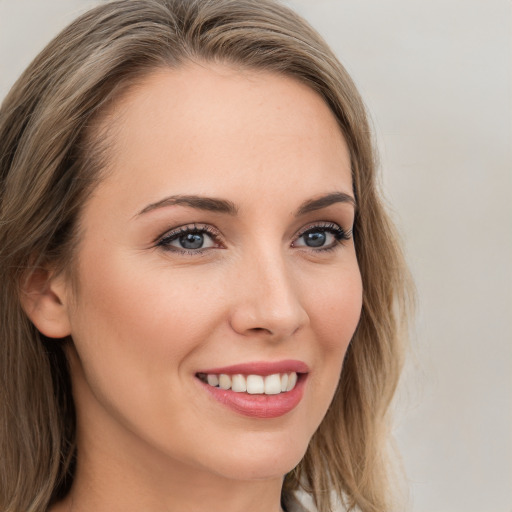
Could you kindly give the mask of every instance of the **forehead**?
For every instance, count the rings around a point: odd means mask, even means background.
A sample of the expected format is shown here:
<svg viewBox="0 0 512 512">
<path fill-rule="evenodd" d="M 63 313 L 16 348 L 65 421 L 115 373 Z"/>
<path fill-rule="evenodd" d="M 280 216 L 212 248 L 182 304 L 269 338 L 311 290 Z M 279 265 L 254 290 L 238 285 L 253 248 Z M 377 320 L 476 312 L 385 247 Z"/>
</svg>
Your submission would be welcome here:
<svg viewBox="0 0 512 512">
<path fill-rule="evenodd" d="M 328 190 L 341 190 L 348 193 L 352 190 L 349 153 L 337 121 L 323 99 L 309 87 L 291 78 L 270 72 L 236 69 L 228 65 L 190 64 L 177 69 L 163 69 L 156 71 L 126 94 L 117 104 L 109 122 L 113 125 L 113 138 L 109 161 L 111 170 L 104 187 L 114 186 L 119 191 L 124 188 L 127 193 L 149 202 L 166 193 L 203 193 L 221 197 L 229 193 L 230 184 L 242 184 L 245 191 L 257 191 L 266 183 L 268 192 L 285 192 L 296 186 L 310 195 Z"/>
</svg>

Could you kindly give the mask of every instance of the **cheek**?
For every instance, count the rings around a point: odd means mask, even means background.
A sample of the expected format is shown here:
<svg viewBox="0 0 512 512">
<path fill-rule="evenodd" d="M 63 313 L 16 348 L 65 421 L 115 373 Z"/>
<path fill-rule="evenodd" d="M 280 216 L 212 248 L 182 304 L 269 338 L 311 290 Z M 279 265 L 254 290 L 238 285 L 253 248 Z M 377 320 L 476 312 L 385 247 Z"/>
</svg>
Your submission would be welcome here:
<svg viewBox="0 0 512 512">
<path fill-rule="evenodd" d="M 309 314 L 311 325 L 318 346 L 316 366 L 322 370 L 311 375 L 312 385 L 317 391 L 317 396 L 312 407 L 317 407 L 322 418 L 331 401 L 338 384 L 343 362 L 348 346 L 357 327 L 360 317 L 362 305 L 362 283 L 360 274 L 355 257 L 350 265 L 333 272 L 330 279 L 323 279 L 323 287 L 314 287 L 314 292 L 309 293 Z"/>
<path fill-rule="evenodd" d="M 157 443 L 168 437 L 164 430 L 179 429 L 185 403 L 190 391 L 191 362 L 196 351 L 200 351 L 216 328 L 221 316 L 216 308 L 222 307 L 219 301 L 212 298 L 202 279 L 179 279 L 165 268 L 138 265 L 128 258 L 112 258 L 108 260 L 95 257 L 88 260 L 84 257 L 82 261 L 81 285 L 77 300 L 76 315 L 73 320 L 73 337 L 78 355 L 74 386 L 75 397 L 87 425 L 100 421 L 102 426 L 111 424 L 109 418 L 120 418 L 136 431 L 149 436 Z M 94 261 L 94 266 L 87 265 L 87 261 Z M 169 390 L 183 390 L 175 394 Z"/>
<path fill-rule="evenodd" d="M 362 303 L 362 282 L 357 265 L 352 265 L 350 270 L 346 270 L 323 281 L 324 285 L 320 287 L 316 287 L 314 292 L 309 293 L 309 314 L 312 327 L 326 350 L 336 352 L 345 351 L 354 333 L 360 318 Z"/>
<path fill-rule="evenodd" d="M 81 284 L 74 316 L 72 320 L 72 335 L 83 365 L 90 381 L 101 381 L 106 374 L 111 382 L 117 379 L 127 381 L 135 377 L 141 382 L 154 380 L 160 369 L 180 368 L 181 363 L 189 353 L 197 349 L 206 338 L 204 333 L 213 330 L 218 316 L 214 310 L 219 301 L 210 300 L 207 294 L 200 291 L 201 285 L 193 279 L 177 279 L 161 268 L 142 267 L 135 258 L 108 257 L 91 254 L 88 258 L 84 256 L 81 269 Z"/>
</svg>

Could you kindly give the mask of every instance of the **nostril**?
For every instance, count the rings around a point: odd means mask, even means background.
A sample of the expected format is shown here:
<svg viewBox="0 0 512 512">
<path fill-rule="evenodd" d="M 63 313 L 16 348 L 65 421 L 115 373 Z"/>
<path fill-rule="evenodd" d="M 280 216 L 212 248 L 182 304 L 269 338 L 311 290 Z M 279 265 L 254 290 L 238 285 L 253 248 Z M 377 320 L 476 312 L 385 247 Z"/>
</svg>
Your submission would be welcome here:
<svg viewBox="0 0 512 512">
<path fill-rule="evenodd" d="M 290 295 L 286 297 L 262 297 L 254 295 L 248 299 L 234 303 L 230 312 L 229 321 L 231 327 L 236 333 L 255 336 L 266 336 L 273 339 L 282 339 L 293 335 L 308 322 L 308 315 L 295 296 Z"/>
</svg>

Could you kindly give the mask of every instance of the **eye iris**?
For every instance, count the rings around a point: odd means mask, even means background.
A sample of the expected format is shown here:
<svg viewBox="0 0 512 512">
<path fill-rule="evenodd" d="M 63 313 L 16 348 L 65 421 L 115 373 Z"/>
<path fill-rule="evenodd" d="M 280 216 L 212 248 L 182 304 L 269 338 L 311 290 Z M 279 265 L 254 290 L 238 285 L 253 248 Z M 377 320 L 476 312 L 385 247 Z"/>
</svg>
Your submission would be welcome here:
<svg viewBox="0 0 512 512">
<path fill-rule="evenodd" d="M 326 241 L 326 233 L 322 231 L 315 231 L 307 233 L 304 236 L 306 245 L 310 247 L 319 247 L 324 245 Z"/>
<path fill-rule="evenodd" d="M 186 249 L 198 249 L 202 247 L 204 243 L 204 235 L 197 233 L 189 233 L 180 237 L 179 240 L 182 247 Z"/>
</svg>

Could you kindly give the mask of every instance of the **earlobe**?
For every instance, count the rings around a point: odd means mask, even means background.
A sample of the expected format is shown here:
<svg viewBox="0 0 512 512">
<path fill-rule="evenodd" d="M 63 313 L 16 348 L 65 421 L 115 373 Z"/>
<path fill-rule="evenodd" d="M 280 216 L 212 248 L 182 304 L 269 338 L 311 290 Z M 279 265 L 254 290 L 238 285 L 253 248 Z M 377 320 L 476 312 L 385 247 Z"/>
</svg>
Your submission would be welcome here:
<svg viewBox="0 0 512 512">
<path fill-rule="evenodd" d="M 68 307 L 66 293 L 66 283 L 63 275 L 54 276 L 51 271 L 41 268 L 33 271 L 22 280 L 20 298 L 22 307 L 29 318 L 38 330 L 44 335 L 51 338 L 63 338 L 70 335 L 71 329 L 68 313 Z"/>
</svg>

